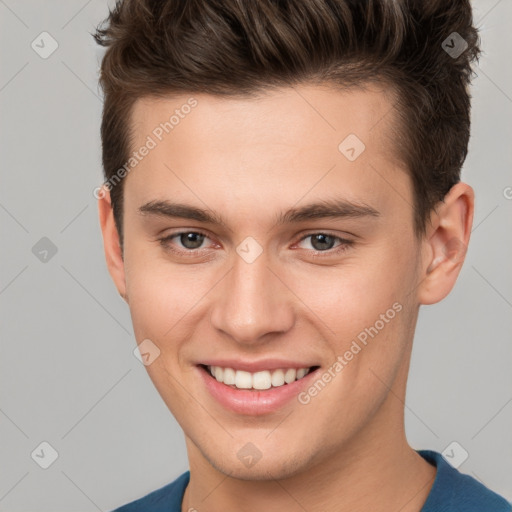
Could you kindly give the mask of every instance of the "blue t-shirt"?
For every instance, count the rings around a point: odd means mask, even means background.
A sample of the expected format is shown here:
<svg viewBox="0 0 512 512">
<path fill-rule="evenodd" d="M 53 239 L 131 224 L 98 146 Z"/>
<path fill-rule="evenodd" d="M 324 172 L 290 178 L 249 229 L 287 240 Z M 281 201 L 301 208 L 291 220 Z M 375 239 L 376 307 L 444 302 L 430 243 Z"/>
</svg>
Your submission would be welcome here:
<svg viewBox="0 0 512 512">
<path fill-rule="evenodd" d="M 433 485 L 421 512 L 512 512 L 512 506 L 506 500 L 487 488 L 472 477 L 461 473 L 446 462 L 440 453 L 426 450 L 419 450 L 418 453 L 426 460 L 437 468 L 435 480 Z M 114 512 L 181 512 L 181 505 L 184 493 L 191 473 L 187 471 L 171 483 L 153 492 L 142 498 L 118 508 Z"/>
</svg>

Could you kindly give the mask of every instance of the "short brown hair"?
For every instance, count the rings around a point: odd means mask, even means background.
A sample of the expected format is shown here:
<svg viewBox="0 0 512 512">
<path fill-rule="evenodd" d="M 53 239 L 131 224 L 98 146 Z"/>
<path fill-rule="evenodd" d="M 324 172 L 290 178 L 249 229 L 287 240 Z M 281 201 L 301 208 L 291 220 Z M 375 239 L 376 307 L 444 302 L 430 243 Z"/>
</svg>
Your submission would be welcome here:
<svg viewBox="0 0 512 512">
<path fill-rule="evenodd" d="M 470 0 L 119 0 L 93 36 L 100 45 L 107 47 L 101 66 L 100 81 L 104 94 L 104 105 L 101 129 L 103 169 L 107 183 L 128 160 L 131 141 L 131 113 L 134 102 L 141 97 L 162 96 L 174 93 L 204 93 L 227 96 L 253 95 L 262 90 L 308 82 L 327 83 L 345 87 L 356 86 L 370 82 L 383 82 L 392 86 L 397 98 L 396 109 L 401 128 L 397 141 L 400 157 L 412 176 L 415 204 L 415 230 L 423 234 L 429 213 L 460 178 L 460 171 L 466 156 L 470 130 L 470 97 L 468 89 L 472 74 L 471 64 L 480 54 L 478 33 L 473 24 Z M 122 241 L 123 181 L 110 190 L 115 220 Z"/>
</svg>

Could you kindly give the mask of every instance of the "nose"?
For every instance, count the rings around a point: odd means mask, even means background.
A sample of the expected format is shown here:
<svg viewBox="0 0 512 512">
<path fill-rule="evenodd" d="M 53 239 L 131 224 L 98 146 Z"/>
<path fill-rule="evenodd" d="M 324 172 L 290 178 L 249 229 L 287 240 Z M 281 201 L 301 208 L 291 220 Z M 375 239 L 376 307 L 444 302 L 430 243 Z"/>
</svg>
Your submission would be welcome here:
<svg viewBox="0 0 512 512">
<path fill-rule="evenodd" d="M 281 334 L 291 329 L 295 321 L 292 292 L 287 287 L 285 276 L 280 276 L 278 269 L 270 268 L 269 259 L 264 251 L 252 264 L 247 262 L 237 254 L 234 258 L 233 267 L 217 287 L 210 318 L 213 327 L 226 334 L 238 343 L 246 345 L 259 344 L 271 334 Z"/>
</svg>

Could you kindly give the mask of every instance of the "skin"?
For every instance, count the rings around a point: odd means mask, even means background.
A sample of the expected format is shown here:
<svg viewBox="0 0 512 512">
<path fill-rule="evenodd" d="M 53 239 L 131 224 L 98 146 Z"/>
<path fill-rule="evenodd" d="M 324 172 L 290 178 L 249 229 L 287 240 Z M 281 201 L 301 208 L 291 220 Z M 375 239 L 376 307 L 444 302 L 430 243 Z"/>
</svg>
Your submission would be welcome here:
<svg viewBox="0 0 512 512">
<path fill-rule="evenodd" d="M 412 181 L 393 149 L 394 113 L 392 95 L 373 86 L 344 92 L 322 85 L 304 85 L 267 92 L 256 100 L 194 95 L 199 104 L 125 178 L 122 253 L 107 190 L 98 205 L 108 268 L 118 290 L 129 304 L 137 343 L 149 337 L 162 353 L 147 369 L 153 383 L 185 433 L 191 476 L 182 505 L 182 511 L 266 510 L 271 511 L 420 511 L 432 486 L 436 471 L 407 444 L 403 418 L 407 374 L 419 305 L 440 302 L 453 288 L 463 261 L 473 217 L 473 189 L 464 183 L 456 184 L 430 216 L 424 237 L 414 234 Z M 223 357 L 257 360 L 268 357 L 310 361 L 321 366 L 321 372 L 332 366 L 337 355 L 344 354 L 358 334 L 376 322 L 396 302 L 403 308 L 307 406 L 294 399 L 276 413 L 257 416 L 236 414 L 225 409 L 211 397 L 198 376 L 197 363 L 208 358 Z M 278 212 L 333 197 L 373 207 L 379 215 L 354 218 L 322 218 L 275 226 Z M 133 110 L 134 148 L 140 147 L 154 128 L 190 98 L 189 94 L 159 99 L 139 99 Z M 177 201 L 221 214 L 224 225 L 139 213 L 139 207 L 152 200 Z M 183 231 L 202 232 L 208 235 L 192 257 L 176 255 L 167 246 L 190 253 L 178 235 L 164 247 L 158 239 Z M 364 142 L 366 150 L 352 163 L 337 148 L 351 132 Z M 250 235 L 264 251 L 253 263 L 246 263 L 235 250 Z M 263 454 L 260 460 L 248 469 L 236 454 L 249 441 Z M 310 235 L 324 232 L 353 242 L 337 253 L 338 239 L 324 250 Z M 323 251 L 316 260 L 311 254 Z"/>
</svg>

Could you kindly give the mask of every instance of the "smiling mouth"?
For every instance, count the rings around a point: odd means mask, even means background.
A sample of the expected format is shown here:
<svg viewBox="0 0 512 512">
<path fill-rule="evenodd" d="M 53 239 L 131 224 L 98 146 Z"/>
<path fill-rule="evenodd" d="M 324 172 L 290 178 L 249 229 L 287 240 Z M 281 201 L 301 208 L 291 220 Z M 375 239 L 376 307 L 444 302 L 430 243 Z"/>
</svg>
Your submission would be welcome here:
<svg viewBox="0 0 512 512">
<path fill-rule="evenodd" d="M 260 371 L 252 373 L 250 372 L 217 366 L 209 366 L 201 364 L 199 366 L 213 378 L 229 387 L 234 389 L 254 391 L 262 391 L 285 386 L 303 378 L 319 368 L 319 366 L 315 366 L 304 368 L 288 368 Z"/>
</svg>

